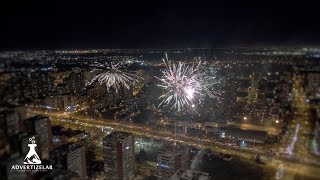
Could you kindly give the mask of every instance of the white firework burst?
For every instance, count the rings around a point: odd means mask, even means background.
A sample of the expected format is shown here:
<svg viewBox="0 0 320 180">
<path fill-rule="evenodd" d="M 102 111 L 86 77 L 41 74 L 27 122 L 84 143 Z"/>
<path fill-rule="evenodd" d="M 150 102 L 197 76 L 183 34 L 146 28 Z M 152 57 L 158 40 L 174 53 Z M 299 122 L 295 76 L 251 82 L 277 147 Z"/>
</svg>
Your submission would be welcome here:
<svg viewBox="0 0 320 180">
<path fill-rule="evenodd" d="M 137 75 L 133 72 L 126 70 L 125 66 L 121 63 L 120 62 L 116 63 L 115 62 L 111 62 L 111 64 L 110 62 L 105 70 L 97 69 L 92 70 L 95 71 L 104 71 L 100 73 L 99 73 L 95 76 L 93 78 L 89 84 L 89 85 L 97 81 L 101 86 L 101 84 L 105 84 L 107 88 L 107 92 L 108 91 L 112 88 L 117 92 L 122 87 L 129 89 L 141 80 L 143 78 Z"/>
<path fill-rule="evenodd" d="M 176 108 L 179 112 L 185 105 L 191 106 L 193 105 L 193 101 L 203 90 L 203 84 L 200 78 L 201 65 L 201 61 L 196 62 L 189 65 L 184 62 L 179 61 L 178 64 L 168 59 L 167 54 L 165 54 L 167 59 L 163 60 L 165 68 L 162 72 L 162 78 L 156 77 L 156 78 L 161 81 L 160 87 L 161 87 L 167 92 L 158 98 L 163 99 L 159 106 L 163 104 L 170 104 L 172 100 L 174 105 L 170 108 Z"/>
<path fill-rule="evenodd" d="M 214 75 L 207 76 L 207 72 L 205 72 L 205 68 L 200 60 L 188 64 L 180 61 L 176 63 L 168 59 L 167 54 L 165 54 L 166 59 L 162 59 L 165 65 L 165 69 L 162 72 L 162 77 L 155 77 L 162 83 L 158 85 L 165 90 L 165 94 L 161 95 L 158 99 L 163 99 L 159 105 L 160 106 L 164 104 L 168 105 L 173 103 L 171 109 L 175 108 L 179 111 L 181 111 L 183 107 L 188 106 L 194 107 L 195 100 L 200 100 L 200 96 L 207 95 L 212 98 L 220 98 L 220 94 L 217 92 L 212 90 L 212 85 L 217 83 Z"/>
</svg>

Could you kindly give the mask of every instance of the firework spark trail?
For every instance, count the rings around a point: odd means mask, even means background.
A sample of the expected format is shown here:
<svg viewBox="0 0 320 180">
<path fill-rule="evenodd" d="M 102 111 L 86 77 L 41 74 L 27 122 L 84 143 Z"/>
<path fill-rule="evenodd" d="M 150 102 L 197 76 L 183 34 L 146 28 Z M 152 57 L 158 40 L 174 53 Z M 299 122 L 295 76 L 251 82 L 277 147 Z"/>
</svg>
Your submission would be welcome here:
<svg viewBox="0 0 320 180">
<path fill-rule="evenodd" d="M 165 54 L 166 59 L 162 59 L 165 65 L 165 69 L 162 72 L 162 77 L 155 77 L 161 82 L 160 86 L 167 92 L 158 98 L 163 99 L 159 106 L 163 104 L 169 105 L 173 101 L 173 105 L 171 109 L 175 108 L 179 111 L 185 106 L 193 106 L 193 100 L 201 95 L 201 93 L 204 93 L 211 97 L 216 97 L 218 93 L 212 93 L 207 86 L 208 85 L 207 78 L 202 77 L 203 68 L 200 60 L 191 64 L 193 65 L 188 65 L 184 62 L 180 61 L 176 63 L 168 59 L 167 54 Z"/>
<path fill-rule="evenodd" d="M 100 85 L 102 84 L 106 84 L 107 90 L 108 92 L 112 87 L 117 92 L 122 87 L 126 87 L 124 88 L 129 89 L 142 79 L 143 78 L 125 69 L 121 63 L 117 63 L 115 64 L 111 62 L 107 68 L 107 69 L 102 72 L 97 74 L 89 83 L 89 85 L 97 81 Z M 98 71 L 103 71 L 100 69 L 94 69 L 93 72 Z"/>
</svg>

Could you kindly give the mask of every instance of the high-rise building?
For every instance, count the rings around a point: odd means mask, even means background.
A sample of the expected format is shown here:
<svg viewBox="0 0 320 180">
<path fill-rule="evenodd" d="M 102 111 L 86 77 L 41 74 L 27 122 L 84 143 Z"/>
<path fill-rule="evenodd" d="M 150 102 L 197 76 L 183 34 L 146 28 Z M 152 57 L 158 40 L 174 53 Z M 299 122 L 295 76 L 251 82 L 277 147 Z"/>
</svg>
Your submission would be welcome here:
<svg viewBox="0 0 320 180">
<path fill-rule="evenodd" d="M 19 113 L 15 111 L 11 110 L 7 110 L 0 112 L 0 156 L 11 151 L 13 152 L 16 150 L 20 150 L 12 146 L 11 141 L 15 142 L 16 141 L 15 136 L 19 134 L 21 130 L 21 121 Z"/>
<path fill-rule="evenodd" d="M 10 148 L 11 152 L 19 152 L 21 155 L 26 156 L 29 150 L 28 144 L 30 143 L 30 138 L 34 137 L 36 142 L 39 142 L 39 135 L 24 133 L 20 133 L 16 135 L 9 139 L 10 144 Z"/>
<path fill-rule="evenodd" d="M 18 112 L 14 111 L 2 111 L 4 112 L 0 112 L 0 125 L 3 129 L 5 135 L 8 136 L 12 136 L 18 134 L 20 131 L 20 117 Z"/>
<path fill-rule="evenodd" d="M 308 73 L 307 76 L 307 80 L 306 91 L 311 93 L 312 95 L 316 93 L 317 92 L 320 85 L 320 73 Z"/>
<path fill-rule="evenodd" d="M 135 170 L 135 156 L 134 139 L 133 135 L 129 133 L 119 132 L 114 132 L 108 135 L 103 139 L 104 153 L 104 168 L 105 178 L 109 180 L 129 180 L 134 178 Z"/>
<path fill-rule="evenodd" d="M 251 85 L 248 89 L 248 102 L 251 103 L 255 103 L 257 102 L 258 94 L 258 82 L 259 82 L 257 77 L 254 72 L 252 73 L 254 74 L 250 75 L 250 81 Z"/>
<path fill-rule="evenodd" d="M 77 97 L 70 94 L 63 94 L 65 95 L 60 95 L 52 96 L 48 98 L 46 98 L 45 103 L 44 101 L 46 107 L 47 105 L 50 108 L 65 111 L 70 111 L 75 109 L 77 105 Z"/>
<path fill-rule="evenodd" d="M 35 134 L 39 136 L 39 141 L 41 142 L 37 142 L 38 146 L 39 146 L 40 152 L 42 158 L 48 158 L 50 150 L 51 150 L 52 146 L 52 137 L 51 126 L 49 118 L 45 116 L 36 116 L 25 120 L 24 123 L 26 130 L 31 134 Z"/>
<path fill-rule="evenodd" d="M 163 180 L 169 179 L 178 169 L 180 169 L 184 170 L 189 168 L 190 164 L 190 159 L 189 150 L 187 147 L 178 145 L 168 144 L 160 151 L 157 157 L 157 173 L 158 179 Z"/>
<path fill-rule="evenodd" d="M 50 152 L 50 159 L 51 163 L 55 166 L 53 168 L 71 171 L 75 172 L 79 175 L 81 180 L 83 180 L 87 178 L 87 171 L 86 162 L 85 147 L 81 145 L 72 143 L 68 143 L 60 146 Z"/>
<path fill-rule="evenodd" d="M 10 147 L 8 138 L 3 131 L 0 131 L 0 157 L 5 154 L 9 152 L 10 151 Z"/>
<path fill-rule="evenodd" d="M 74 71 L 70 73 L 69 77 L 65 79 L 65 82 L 67 85 L 70 93 L 78 94 L 82 92 L 85 85 L 85 79 L 84 74 L 80 71 L 78 71 L 74 72 Z"/>
<path fill-rule="evenodd" d="M 3 180 L 22 180 L 27 179 L 27 175 L 25 171 L 16 171 L 11 169 L 13 165 L 20 164 L 23 160 L 19 153 L 16 153 L 1 157 L 0 158 L 0 179 Z"/>
<path fill-rule="evenodd" d="M 43 96 L 50 95 L 53 88 L 53 78 L 48 74 L 50 73 L 42 72 L 33 72 L 35 73 L 30 73 L 29 78 L 30 83 L 29 90 L 33 96 L 34 97 L 39 97 Z"/>
</svg>

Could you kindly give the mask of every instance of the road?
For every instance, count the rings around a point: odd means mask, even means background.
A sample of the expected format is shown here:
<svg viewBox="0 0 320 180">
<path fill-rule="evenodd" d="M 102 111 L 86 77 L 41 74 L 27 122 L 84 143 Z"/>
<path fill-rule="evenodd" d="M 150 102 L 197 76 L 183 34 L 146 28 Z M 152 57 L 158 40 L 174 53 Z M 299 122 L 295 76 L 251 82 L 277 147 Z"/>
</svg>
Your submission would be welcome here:
<svg viewBox="0 0 320 180">
<path fill-rule="evenodd" d="M 276 156 L 269 158 L 268 154 L 260 150 L 250 149 L 242 149 L 235 147 L 228 146 L 224 145 L 204 139 L 200 139 L 195 137 L 188 137 L 180 134 L 176 135 L 169 132 L 156 130 L 151 128 L 147 127 L 136 126 L 132 124 L 126 124 L 117 122 L 112 120 L 102 119 L 94 119 L 86 117 L 72 115 L 65 113 L 61 114 L 52 112 L 46 112 L 38 110 L 32 110 L 28 112 L 39 116 L 39 114 L 51 117 L 51 120 L 59 122 L 63 125 L 65 123 L 70 123 L 83 124 L 80 126 L 94 126 L 111 127 L 118 131 L 123 131 L 132 133 L 139 136 L 144 136 L 153 138 L 157 139 L 161 139 L 175 141 L 179 142 L 183 144 L 194 146 L 201 149 L 209 149 L 216 153 L 220 153 L 232 155 L 244 159 L 249 160 L 253 159 L 254 155 L 259 154 L 263 160 L 265 158 L 265 163 L 263 166 L 270 168 L 276 171 L 281 165 L 281 170 L 286 173 L 280 177 L 290 178 L 288 177 L 295 177 L 296 175 L 314 178 L 320 177 L 320 165 L 308 164 L 308 162 L 302 162 L 296 159 L 287 158 Z M 71 122 L 64 122 L 60 120 L 63 118 L 71 118 L 75 120 Z"/>
<path fill-rule="evenodd" d="M 292 93 L 293 97 L 294 117 L 293 121 L 289 124 L 287 134 L 283 137 L 282 142 L 282 146 L 279 151 L 285 153 L 292 159 L 296 159 L 302 162 L 319 162 L 319 158 L 310 153 L 309 147 L 311 140 L 311 134 L 312 130 L 308 115 L 308 106 L 306 102 L 305 94 L 302 83 L 300 78 L 294 76 L 293 80 L 293 84 Z M 304 168 L 302 167 L 298 167 L 291 164 L 290 165 L 281 163 L 279 163 L 276 175 L 276 177 L 279 176 L 279 179 L 295 179 L 296 174 L 291 172 L 297 172 L 302 170 L 298 168 Z M 292 170 L 289 173 L 288 170 Z"/>
<path fill-rule="evenodd" d="M 212 127 L 217 128 L 221 127 L 221 128 L 225 127 L 229 127 L 238 128 L 243 130 L 247 130 L 264 131 L 271 135 L 278 135 L 280 132 L 280 128 L 259 125 L 247 123 L 239 123 L 241 124 L 235 123 L 224 124 L 218 123 L 208 123 L 210 122 L 200 123 L 191 122 L 186 123 L 185 121 L 173 120 L 165 119 L 167 120 L 161 120 L 160 123 L 164 125 L 173 125 L 174 127 L 175 123 L 177 126 L 191 128 L 198 128 L 202 127 L 204 129 L 207 127 Z"/>
</svg>

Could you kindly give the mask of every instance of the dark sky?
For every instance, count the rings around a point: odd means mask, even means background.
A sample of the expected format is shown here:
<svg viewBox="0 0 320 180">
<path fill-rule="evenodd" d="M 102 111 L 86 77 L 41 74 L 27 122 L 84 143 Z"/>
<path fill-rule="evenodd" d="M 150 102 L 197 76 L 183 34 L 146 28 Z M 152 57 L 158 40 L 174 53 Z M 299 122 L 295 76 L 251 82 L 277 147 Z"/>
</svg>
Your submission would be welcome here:
<svg viewBox="0 0 320 180">
<path fill-rule="evenodd" d="M 212 1 L 208 2 L 192 1 L 156 1 L 152 0 L 142 1 L 133 0 L 128 2 L 124 1 L 98 3 L 91 1 L 84 2 L 78 1 L 67 1 L 15 2 L 1 6 L 0 47 L 3 49 L 24 48 L 22 49 L 35 48 L 43 49 L 50 48 L 148 48 L 195 47 L 212 47 L 280 45 L 319 45 L 320 39 L 320 30 L 319 25 L 320 11 L 318 5 L 307 1 L 286 1 L 276 2 L 259 0 L 255 1 Z"/>
</svg>

